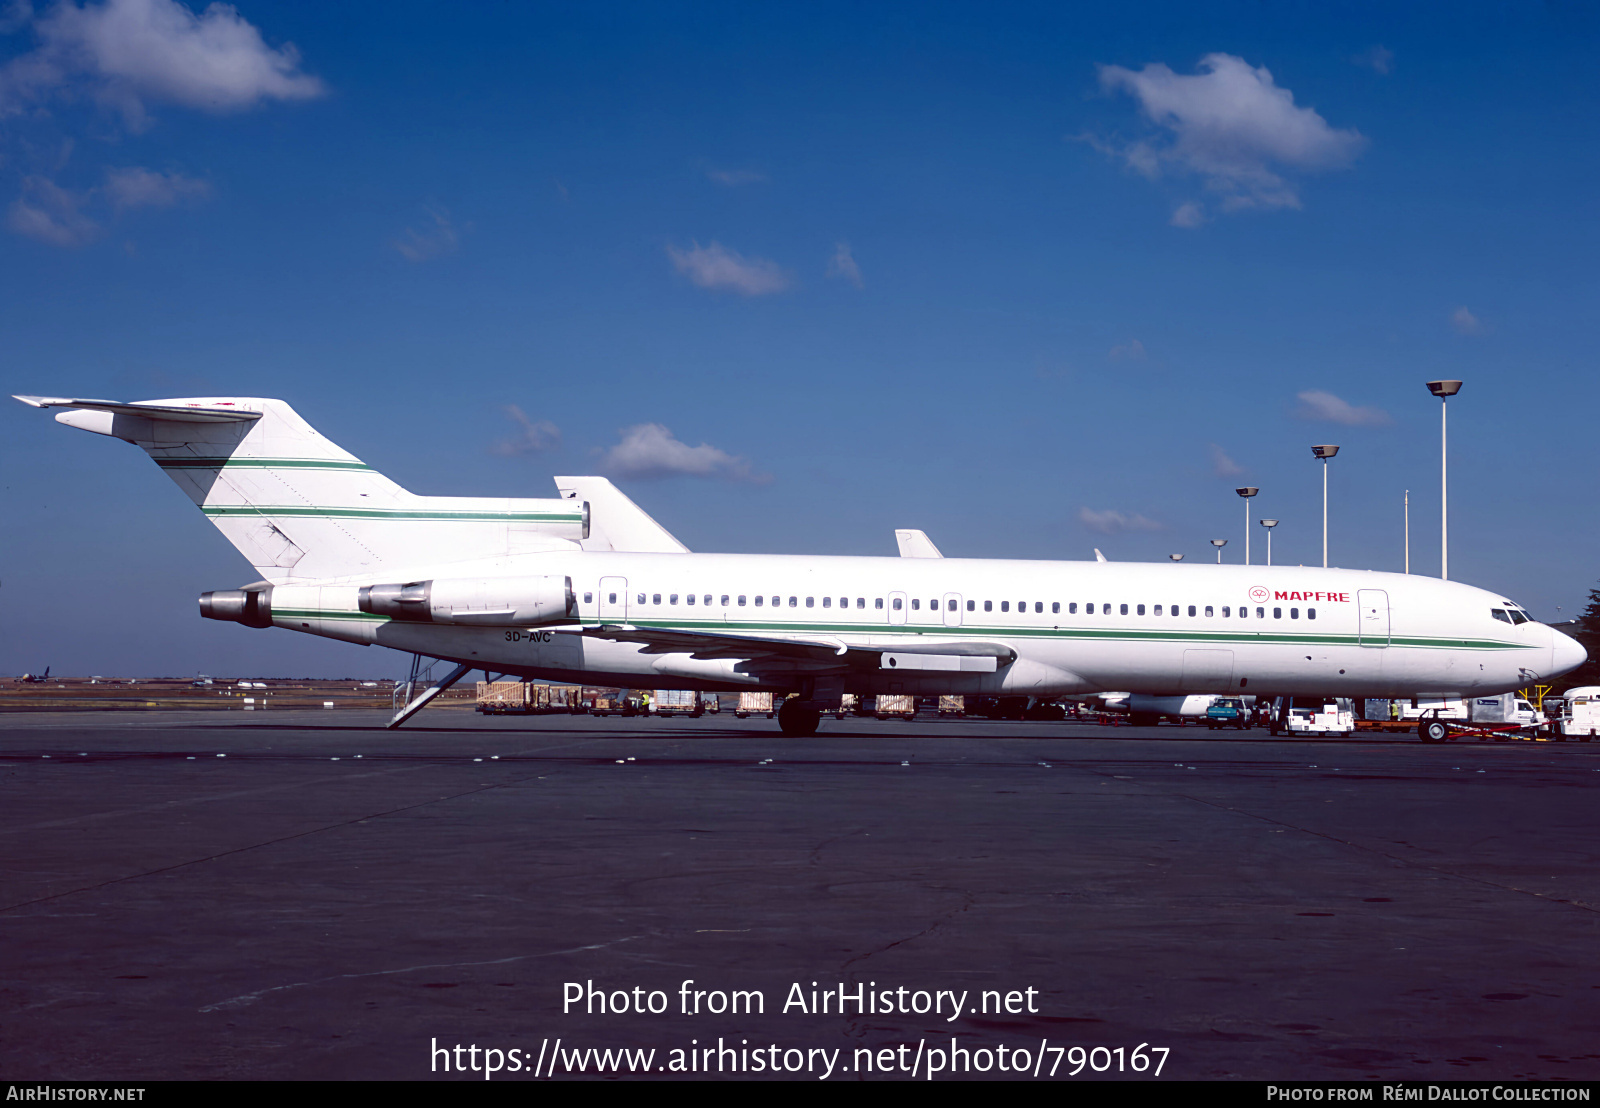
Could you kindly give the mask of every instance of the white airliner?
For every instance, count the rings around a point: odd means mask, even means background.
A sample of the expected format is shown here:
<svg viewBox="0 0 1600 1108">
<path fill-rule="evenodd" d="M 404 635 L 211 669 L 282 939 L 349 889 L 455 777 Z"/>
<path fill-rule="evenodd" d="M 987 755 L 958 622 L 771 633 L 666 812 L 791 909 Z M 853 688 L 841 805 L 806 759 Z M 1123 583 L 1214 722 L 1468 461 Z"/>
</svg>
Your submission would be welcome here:
<svg viewBox="0 0 1600 1108">
<path fill-rule="evenodd" d="M 472 669 L 569 683 L 791 693 L 778 715 L 785 734 L 809 735 L 844 693 L 977 694 L 1053 697 L 1108 691 L 1163 696 L 1206 693 L 1395 697 L 1459 697 L 1509 691 L 1568 672 L 1586 659 L 1583 648 L 1498 593 L 1422 576 L 1322 568 L 945 559 L 922 532 L 901 531 L 899 558 L 694 554 L 602 477 L 556 477 L 560 499 L 430 498 L 409 493 L 317 433 L 282 400 L 196 397 L 132 403 L 18 396 L 33 407 L 62 407 L 58 422 L 140 445 L 255 567 L 261 581 L 200 597 L 201 615 L 260 628 L 279 627 L 364 645 L 376 644 L 458 663 L 451 675 L 407 706 L 392 727 Z"/>
</svg>

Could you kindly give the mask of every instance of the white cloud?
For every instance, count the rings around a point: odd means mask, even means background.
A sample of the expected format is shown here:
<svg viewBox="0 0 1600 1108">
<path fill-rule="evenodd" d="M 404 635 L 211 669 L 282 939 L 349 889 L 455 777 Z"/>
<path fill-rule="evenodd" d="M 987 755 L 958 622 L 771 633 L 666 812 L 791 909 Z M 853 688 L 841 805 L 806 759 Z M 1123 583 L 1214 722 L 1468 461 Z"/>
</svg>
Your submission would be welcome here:
<svg viewBox="0 0 1600 1108">
<path fill-rule="evenodd" d="M 713 169 L 707 171 L 707 177 L 714 182 L 729 187 L 736 187 L 751 184 L 764 183 L 769 180 L 768 176 L 764 173 L 752 170 L 717 170 Z"/>
<path fill-rule="evenodd" d="M 33 22 L 41 45 L 0 69 L 0 114 L 16 113 L 25 102 L 55 91 L 86 87 L 102 102 L 118 108 L 136 130 L 146 122 L 146 102 L 164 102 L 215 112 L 247 109 L 264 100 L 301 100 L 324 95 L 325 87 L 318 78 L 301 72 L 298 51 L 291 45 L 269 48 L 260 32 L 227 3 L 213 3 L 198 15 L 176 0 L 112 0 L 80 7 L 72 0 L 66 0 Z"/>
<path fill-rule="evenodd" d="M 622 429 L 622 440 L 603 457 L 601 469 L 621 477 L 654 478 L 682 475 L 702 477 L 718 477 L 732 480 L 761 482 L 771 479 L 767 476 L 753 473 L 747 461 L 704 443 L 697 447 L 691 447 L 673 437 L 668 428 L 657 423 L 644 423 Z"/>
<path fill-rule="evenodd" d="M 850 246 L 844 242 L 838 242 L 827 268 L 827 276 L 831 278 L 839 278 L 847 281 L 858 289 L 864 288 L 864 283 L 860 270 L 852 255 Z"/>
<path fill-rule="evenodd" d="M 1266 67 L 1252 67 L 1239 57 L 1213 52 L 1200 61 L 1201 74 L 1179 76 L 1164 64 L 1153 63 L 1136 72 L 1119 66 L 1100 66 L 1100 82 L 1105 89 L 1134 95 L 1147 118 L 1170 133 L 1165 143 L 1154 138 L 1135 141 L 1115 151 L 1136 171 L 1153 178 L 1170 169 L 1199 175 L 1221 197 L 1223 209 L 1300 207 L 1297 189 L 1280 174 L 1279 170 L 1317 171 L 1347 167 L 1368 141 L 1355 130 L 1334 130 L 1313 108 L 1295 106 L 1292 91 L 1277 86 Z"/>
<path fill-rule="evenodd" d="M 408 227 L 401 238 L 392 241 L 392 246 L 411 262 L 420 262 L 454 252 L 459 247 L 459 234 L 447 211 L 441 208 L 429 207 L 427 211 L 432 224 L 425 224 L 422 228 Z"/>
<path fill-rule="evenodd" d="M 1357 407 L 1330 393 L 1319 390 L 1307 390 L 1297 394 L 1302 406 L 1295 413 L 1301 418 L 1335 423 L 1348 426 L 1381 426 L 1390 424 L 1393 420 L 1384 410 L 1368 407 Z"/>
<path fill-rule="evenodd" d="M 1382 75 L 1389 75 L 1393 70 L 1394 52 L 1379 44 L 1371 47 L 1351 59 L 1356 65 L 1370 68 Z"/>
<path fill-rule="evenodd" d="M 85 195 L 70 192 L 44 177 L 30 176 L 23 180 L 23 195 L 13 202 L 7 214 L 7 227 L 13 232 L 60 247 L 76 247 L 85 245 L 97 237 L 101 230 L 98 224 L 83 214 L 80 209 L 85 200 Z"/>
<path fill-rule="evenodd" d="M 205 198 L 211 194 L 209 182 L 187 177 L 177 172 L 162 173 L 141 167 L 108 170 L 106 190 L 114 208 L 120 211 L 143 207 L 170 207 L 184 200 Z"/>
<path fill-rule="evenodd" d="M 548 420 L 533 421 L 517 405 L 508 405 L 503 409 L 509 417 L 520 426 L 520 433 L 513 437 L 500 440 L 490 447 L 490 452 L 502 456 L 516 456 L 547 451 L 559 447 L 561 443 L 561 433 L 558 427 Z"/>
<path fill-rule="evenodd" d="M 1205 222 L 1204 210 L 1198 202 L 1186 202 L 1178 207 L 1174 212 L 1169 221 L 1171 226 L 1187 229 L 1197 228 Z"/>
<path fill-rule="evenodd" d="M 687 251 L 668 244 L 667 251 L 676 269 L 698 287 L 710 289 L 728 289 L 745 296 L 757 296 L 783 291 L 790 286 L 789 278 L 775 262 L 765 259 L 744 257 L 714 241 L 706 248 L 696 243 Z"/>
<path fill-rule="evenodd" d="M 1230 478 L 1241 476 L 1246 472 L 1245 468 L 1236 463 L 1218 444 L 1212 443 L 1209 447 L 1211 454 L 1214 474 L 1219 477 Z"/>
<path fill-rule="evenodd" d="M 1476 316 L 1465 306 L 1460 306 L 1451 314 L 1451 325 L 1459 333 L 1465 335 L 1472 335 L 1481 333 L 1483 326 L 1480 319 Z"/>
<path fill-rule="evenodd" d="M 1079 516 L 1081 522 L 1091 530 L 1110 535 L 1130 531 L 1154 531 L 1163 529 L 1163 525 L 1136 513 L 1130 514 L 1114 510 L 1097 511 L 1085 507 L 1080 509 Z"/>
<path fill-rule="evenodd" d="M 1133 338 L 1129 343 L 1115 346 L 1109 351 L 1108 356 L 1112 361 L 1143 361 L 1148 357 L 1142 342 Z"/>
</svg>

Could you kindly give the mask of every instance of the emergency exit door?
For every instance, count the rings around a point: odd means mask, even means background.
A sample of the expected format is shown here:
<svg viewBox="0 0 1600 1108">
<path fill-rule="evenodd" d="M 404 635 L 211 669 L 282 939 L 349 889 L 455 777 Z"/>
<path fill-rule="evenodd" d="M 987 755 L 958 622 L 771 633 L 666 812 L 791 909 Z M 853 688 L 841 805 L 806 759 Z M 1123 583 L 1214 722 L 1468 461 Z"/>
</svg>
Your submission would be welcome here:
<svg viewBox="0 0 1600 1108">
<path fill-rule="evenodd" d="M 598 615 L 600 622 L 625 623 L 627 619 L 627 579 L 620 577 L 606 577 L 599 580 Z"/>
</svg>

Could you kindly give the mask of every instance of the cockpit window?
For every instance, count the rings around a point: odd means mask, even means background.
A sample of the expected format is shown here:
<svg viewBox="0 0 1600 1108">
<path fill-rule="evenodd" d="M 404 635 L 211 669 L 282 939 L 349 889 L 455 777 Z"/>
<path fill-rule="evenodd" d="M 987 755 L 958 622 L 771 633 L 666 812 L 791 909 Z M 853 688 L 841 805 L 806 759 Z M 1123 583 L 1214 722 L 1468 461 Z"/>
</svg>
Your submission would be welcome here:
<svg viewBox="0 0 1600 1108">
<path fill-rule="evenodd" d="M 1519 624 L 1527 622 L 1531 622 L 1530 618 L 1523 612 L 1517 609 L 1511 609 L 1509 613 L 1513 624 Z"/>
<path fill-rule="evenodd" d="M 1494 619 L 1510 624 L 1514 623 L 1509 614 L 1503 609 L 1495 608 L 1490 611 Z"/>
</svg>

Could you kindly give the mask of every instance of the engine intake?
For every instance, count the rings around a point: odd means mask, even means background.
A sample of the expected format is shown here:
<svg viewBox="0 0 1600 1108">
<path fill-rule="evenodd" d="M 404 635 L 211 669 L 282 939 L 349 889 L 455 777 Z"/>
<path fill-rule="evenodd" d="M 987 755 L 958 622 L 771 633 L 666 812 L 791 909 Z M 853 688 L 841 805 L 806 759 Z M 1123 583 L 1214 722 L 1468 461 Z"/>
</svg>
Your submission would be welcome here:
<svg viewBox="0 0 1600 1108">
<path fill-rule="evenodd" d="M 358 605 L 361 611 L 402 621 L 475 626 L 524 626 L 573 618 L 576 613 L 576 600 L 570 577 L 557 576 L 505 578 L 447 579 L 365 586 L 359 590 Z"/>
<path fill-rule="evenodd" d="M 203 618 L 236 622 L 255 628 L 267 628 L 272 626 L 271 596 L 273 587 L 268 586 L 260 589 L 244 590 L 220 590 L 205 592 L 199 598 L 200 612 Z"/>
</svg>

